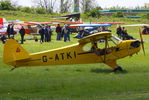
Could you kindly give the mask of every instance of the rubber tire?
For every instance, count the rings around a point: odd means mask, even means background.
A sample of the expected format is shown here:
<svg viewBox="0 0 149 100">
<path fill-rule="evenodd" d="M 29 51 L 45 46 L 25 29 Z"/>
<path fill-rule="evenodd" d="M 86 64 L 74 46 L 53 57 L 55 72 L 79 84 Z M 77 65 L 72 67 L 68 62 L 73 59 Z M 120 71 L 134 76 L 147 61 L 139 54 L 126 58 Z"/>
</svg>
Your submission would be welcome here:
<svg viewBox="0 0 149 100">
<path fill-rule="evenodd" d="M 113 70 L 114 72 L 119 71 L 123 72 L 121 71 L 123 71 L 122 67 L 118 66 L 116 66 L 118 67 Z"/>
</svg>

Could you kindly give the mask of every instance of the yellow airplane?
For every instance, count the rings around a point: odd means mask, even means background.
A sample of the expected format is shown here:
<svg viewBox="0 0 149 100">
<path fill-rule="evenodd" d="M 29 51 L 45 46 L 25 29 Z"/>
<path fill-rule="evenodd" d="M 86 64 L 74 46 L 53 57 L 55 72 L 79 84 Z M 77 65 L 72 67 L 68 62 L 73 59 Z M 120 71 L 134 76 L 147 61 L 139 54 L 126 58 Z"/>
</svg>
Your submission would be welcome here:
<svg viewBox="0 0 149 100">
<path fill-rule="evenodd" d="M 15 68 L 23 66 L 35 66 L 54 65 L 59 65 L 74 64 L 78 64 L 97 63 L 103 63 L 113 68 L 113 72 L 114 71 L 120 70 L 118 71 L 123 71 L 123 70 L 119 65 L 118 66 L 116 61 L 121 58 L 123 58 L 127 56 L 132 55 L 139 52 L 141 48 L 141 42 L 138 40 L 126 40 L 122 41 L 122 40 L 112 35 L 111 32 L 102 32 L 98 33 L 91 35 L 79 40 L 78 43 L 68 46 L 56 49 L 46 51 L 35 53 L 29 54 L 17 41 L 13 39 L 7 40 L 4 46 L 4 51 L 3 56 L 4 63 L 8 65 L 14 66 L 14 68 Z"/>
</svg>

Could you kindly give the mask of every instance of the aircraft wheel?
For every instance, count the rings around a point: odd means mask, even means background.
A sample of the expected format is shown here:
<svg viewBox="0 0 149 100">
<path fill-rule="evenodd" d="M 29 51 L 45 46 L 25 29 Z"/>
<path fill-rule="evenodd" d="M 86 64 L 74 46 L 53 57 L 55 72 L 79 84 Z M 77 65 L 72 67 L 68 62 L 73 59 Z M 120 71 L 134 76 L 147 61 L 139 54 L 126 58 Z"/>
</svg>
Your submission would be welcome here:
<svg viewBox="0 0 149 100">
<path fill-rule="evenodd" d="M 123 71 L 122 67 L 118 66 L 116 66 L 118 67 L 113 70 L 114 72 L 121 71 L 122 72 Z"/>
</svg>

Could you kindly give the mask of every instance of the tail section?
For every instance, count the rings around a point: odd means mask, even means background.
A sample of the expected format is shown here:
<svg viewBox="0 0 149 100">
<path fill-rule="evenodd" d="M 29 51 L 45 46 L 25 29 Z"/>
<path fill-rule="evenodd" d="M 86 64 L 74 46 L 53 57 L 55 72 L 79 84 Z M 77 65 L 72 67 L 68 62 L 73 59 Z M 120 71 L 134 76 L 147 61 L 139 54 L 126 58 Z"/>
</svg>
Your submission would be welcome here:
<svg viewBox="0 0 149 100">
<path fill-rule="evenodd" d="M 0 25 L 7 26 L 8 26 L 8 23 L 6 19 L 4 18 L 0 18 Z"/>
<path fill-rule="evenodd" d="M 5 64 L 12 65 L 12 66 L 16 66 L 16 62 L 20 60 L 22 60 L 29 59 L 29 55 L 25 49 L 23 49 L 23 48 L 16 40 L 12 39 L 8 40 L 7 40 L 4 46 L 3 60 Z"/>
</svg>

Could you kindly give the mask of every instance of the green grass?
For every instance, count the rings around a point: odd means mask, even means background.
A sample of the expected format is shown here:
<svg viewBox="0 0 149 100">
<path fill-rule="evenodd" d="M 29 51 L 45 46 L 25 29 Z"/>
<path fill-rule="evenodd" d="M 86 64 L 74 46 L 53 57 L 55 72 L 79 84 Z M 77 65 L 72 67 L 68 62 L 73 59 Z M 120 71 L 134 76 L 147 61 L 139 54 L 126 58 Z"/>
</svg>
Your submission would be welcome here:
<svg viewBox="0 0 149 100">
<path fill-rule="evenodd" d="M 148 48 L 149 42 L 148 35 L 143 36 L 145 42 L 146 56 L 144 56 L 141 50 L 138 55 L 134 55 L 133 57 L 127 57 L 118 61 L 118 64 L 124 68 L 127 71 L 123 73 L 111 73 L 111 68 L 105 65 L 100 63 L 94 64 L 88 64 L 66 65 L 52 66 L 26 67 L 18 68 L 12 71 L 9 70 L 13 67 L 4 64 L 2 60 L 3 44 L 0 43 L 0 96 L 0 100 L 149 100 L 149 61 L 148 63 L 149 55 L 149 46 Z M 52 37 L 52 42 L 40 44 L 39 42 L 35 42 L 32 40 L 27 40 L 22 46 L 30 53 L 42 51 L 64 46 L 72 44 L 78 41 L 75 39 L 71 38 L 71 42 L 55 41 L 56 36 L 55 33 Z M 135 37 L 139 39 L 138 28 L 127 28 L 128 32 Z M 113 33 L 115 33 L 114 28 L 115 30 L 116 26 L 112 26 Z M 28 17 L 22 17 L 22 18 L 31 19 Z M 15 37 L 19 40 L 19 36 Z M 126 23 L 130 24 L 129 21 Z M 134 21 L 130 23 L 135 23 Z M 73 34 L 71 37 L 75 36 Z"/>
</svg>

